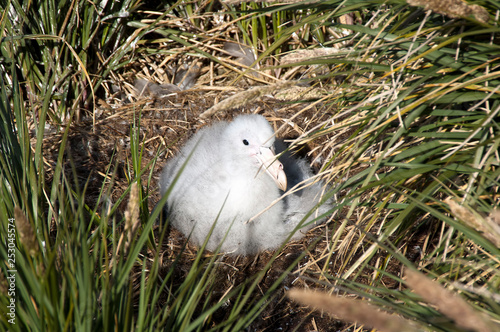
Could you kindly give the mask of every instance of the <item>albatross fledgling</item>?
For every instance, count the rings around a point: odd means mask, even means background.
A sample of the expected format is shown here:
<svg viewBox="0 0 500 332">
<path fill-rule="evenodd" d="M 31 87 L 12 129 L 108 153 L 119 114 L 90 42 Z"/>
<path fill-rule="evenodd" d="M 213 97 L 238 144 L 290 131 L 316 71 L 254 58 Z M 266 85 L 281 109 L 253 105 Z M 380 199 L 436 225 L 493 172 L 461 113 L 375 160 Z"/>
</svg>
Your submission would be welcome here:
<svg viewBox="0 0 500 332">
<path fill-rule="evenodd" d="M 160 180 L 160 187 L 162 196 L 172 187 L 167 200 L 167 214 L 170 223 L 197 245 L 202 245 L 215 221 L 215 227 L 206 248 L 214 252 L 229 231 L 221 247 L 221 251 L 237 254 L 253 254 L 266 249 L 273 249 L 279 247 L 306 215 L 321 199 L 323 183 L 317 182 L 299 191 L 292 193 L 279 200 L 286 190 L 291 190 L 294 185 L 310 178 L 313 174 L 304 160 L 294 158 L 287 152 L 280 157 L 281 162 L 277 160 L 273 149 L 283 152 L 283 144 L 275 141 L 273 129 L 262 115 L 240 115 L 231 122 L 220 122 L 200 130 L 182 147 L 179 154 L 167 162 Z M 310 223 L 295 233 L 293 239 L 301 238 L 307 230 L 316 224 Z M 319 216 L 331 208 L 331 203 L 324 203 L 318 210 Z M 313 213 L 304 224 L 315 218 Z M 178 180 L 173 182 L 178 173 Z"/>
</svg>

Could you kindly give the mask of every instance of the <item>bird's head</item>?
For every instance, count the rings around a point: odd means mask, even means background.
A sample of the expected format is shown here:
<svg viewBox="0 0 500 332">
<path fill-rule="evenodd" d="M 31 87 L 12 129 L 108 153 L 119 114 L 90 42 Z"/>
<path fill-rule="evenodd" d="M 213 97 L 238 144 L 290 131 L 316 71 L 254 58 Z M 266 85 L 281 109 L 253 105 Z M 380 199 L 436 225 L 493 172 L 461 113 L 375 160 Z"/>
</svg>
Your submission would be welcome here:
<svg viewBox="0 0 500 332">
<path fill-rule="evenodd" d="M 277 158 L 274 152 L 274 143 L 275 139 L 273 130 L 269 123 L 263 116 L 253 114 L 251 115 L 241 115 L 237 117 L 226 127 L 224 136 L 226 141 L 230 148 L 235 159 L 243 163 L 248 167 L 255 167 L 256 173 L 263 169 L 274 181 L 281 190 L 285 191 L 287 187 L 287 179 L 282 164 Z"/>
</svg>

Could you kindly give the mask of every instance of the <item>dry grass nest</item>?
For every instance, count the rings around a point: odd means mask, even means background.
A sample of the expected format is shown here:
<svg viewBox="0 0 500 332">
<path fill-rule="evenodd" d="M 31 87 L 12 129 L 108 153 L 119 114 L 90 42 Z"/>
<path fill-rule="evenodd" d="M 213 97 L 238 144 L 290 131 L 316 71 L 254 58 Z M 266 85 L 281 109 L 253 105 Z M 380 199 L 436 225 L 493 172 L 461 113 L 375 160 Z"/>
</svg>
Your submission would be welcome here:
<svg viewBox="0 0 500 332">
<path fill-rule="evenodd" d="M 346 129 L 341 133 L 319 135 L 310 140 L 310 133 L 331 121 L 335 111 L 331 105 L 319 99 L 307 102 L 286 100 L 286 90 L 298 87 L 292 83 L 279 86 L 274 90 L 284 92 L 279 99 L 272 90 L 261 84 L 256 87 L 264 87 L 268 93 L 249 94 L 251 79 L 245 79 L 235 86 L 223 86 L 231 80 L 223 80 L 215 87 L 203 84 L 207 77 L 214 76 L 210 69 L 202 71 L 194 88 L 161 94 L 149 91 L 138 91 L 134 87 L 134 77 L 139 74 L 154 84 L 160 84 L 156 78 L 131 67 L 131 74 L 121 78 L 121 87 L 108 97 L 98 102 L 99 106 L 95 113 L 82 118 L 80 122 L 71 124 L 64 161 L 66 177 L 71 178 L 76 174 L 79 186 L 83 189 L 86 184 L 85 201 L 91 208 L 95 208 L 104 183 L 104 192 L 109 193 L 108 202 L 115 203 L 129 187 L 131 160 L 131 128 L 135 122 L 139 130 L 139 138 L 142 143 L 142 165 L 149 165 L 142 177 L 142 184 L 147 184 L 150 170 L 152 177 L 148 200 L 150 213 L 160 198 L 158 187 L 159 174 L 165 161 L 174 155 L 187 139 L 200 128 L 215 121 L 228 120 L 241 113 L 257 113 L 265 116 L 280 136 L 296 144 L 298 153 L 309 160 L 316 171 L 320 170 L 331 157 L 337 145 L 352 133 L 355 128 Z M 287 244 L 260 283 L 255 297 L 259 297 L 273 284 L 301 253 L 306 252 L 305 256 L 286 278 L 259 318 L 252 323 L 251 330 L 258 331 L 293 330 L 299 326 L 301 330 L 331 331 L 349 327 L 339 321 L 306 307 L 302 307 L 285 297 L 285 291 L 292 287 L 309 288 L 325 287 L 316 281 L 323 280 L 328 290 L 333 290 L 323 276 L 333 275 L 345 256 L 349 254 L 350 247 L 361 234 L 354 219 L 343 232 L 340 239 L 345 242 L 344 249 L 331 256 L 330 240 L 336 229 L 336 221 L 344 219 L 345 211 L 337 211 L 330 223 L 314 228 L 303 239 Z M 223 256 L 218 260 L 220 279 L 210 297 L 216 301 L 240 284 L 263 269 L 274 252 L 264 252 L 256 256 L 246 257 Z M 180 264 L 176 268 L 174 280 L 180 283 L 187 274 L 199 249 L 189 244 L 184 249 L 186 238 L 174 229 L 170 229 L 165 240 L 158 246 L 162 269 L 166 273 L 179 253 L 184 250 Z M 49 182 L 57 161 L 62 134 L 54 133 L 49 129 L 44 141 L 46 174 Z M 238 100 L 235 104 L 228 104 L 207 116 L 206 110 L 230 98 Z M 132 276 L 138 296 L 142 269 L 138 266 Z M 230 309 L 231 303 L 215 313 L 214 319 L 223 321 Z M 335 171 L 325 172 L 325 180 L 333 186 L 338 179 L 334 179 Z M 142 254 L 151 260 L 156 254 L 145 248 Z M 122 215 L 126 207 L 127 199 L 121 203 L 118 213 Z M 155 226 L 155 239 L 159 242 L 160 234 L 159 226 Z M 427 236 L 423 235 L 412 240 L 418 245 Z M 354 262 L 362 253 L 357 251 L 350 259 Z M 414 260 L 419 258 L 418 252 L 410 253 Z M 331 163 L 328 168 L 333 171 L 338 165 Z M 401 267 L 397 263 L 390 269 L 396 271 Z M 398 287 L 391 278 L 389 287 Z M 360 277 L 368 282 L 369 277 Z M 382 253 L 374 258 L 379 259 Z M 108 90 L 113 91 L 110 84 Z"/>
</svg>

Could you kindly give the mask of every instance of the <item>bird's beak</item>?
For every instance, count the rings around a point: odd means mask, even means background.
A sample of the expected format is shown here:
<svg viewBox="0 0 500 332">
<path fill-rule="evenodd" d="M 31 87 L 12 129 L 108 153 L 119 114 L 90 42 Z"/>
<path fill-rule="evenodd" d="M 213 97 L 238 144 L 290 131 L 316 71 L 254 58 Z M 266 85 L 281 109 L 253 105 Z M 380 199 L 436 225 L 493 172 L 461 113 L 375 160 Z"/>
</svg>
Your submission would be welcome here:
<svg viewBox="0 0 500 332">
<path fill-rule="evenodd" d="M 287 185 L 287 180 L 286 175 L 284 171 L 282 163 L 277 159 L 272 148 L 260 147 L 259 152 L 256 156 L 260 163 L 267 173 L 274 181 L 281 190 L 286 191 Z"/>
</svg>

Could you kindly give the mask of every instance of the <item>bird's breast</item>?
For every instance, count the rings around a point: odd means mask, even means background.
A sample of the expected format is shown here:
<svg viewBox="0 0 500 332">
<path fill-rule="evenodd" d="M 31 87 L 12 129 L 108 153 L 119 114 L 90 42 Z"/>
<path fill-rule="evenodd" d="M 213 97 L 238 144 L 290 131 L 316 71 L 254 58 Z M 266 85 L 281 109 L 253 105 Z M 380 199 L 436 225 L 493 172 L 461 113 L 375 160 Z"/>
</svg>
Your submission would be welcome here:
<svg viewBox="0 0 500 332">
<path fill-rule="evenodd" d="M 257 174 L 250 174 L 246 177 L 242 177 L 232 178 L 228 194 L 227 206 L 233 208 L 245 221 L 267 209 L 276 213 L 281 209 L 281 202 L 279 202 L 270 209 L 270 205 L 280 197 L 280 191 L 270 177 L 260 172 Z M 264 219 L 265 214 L 262 214 Z M 268 214 L 272 212 L 265 212 Z"/>
</svg>

